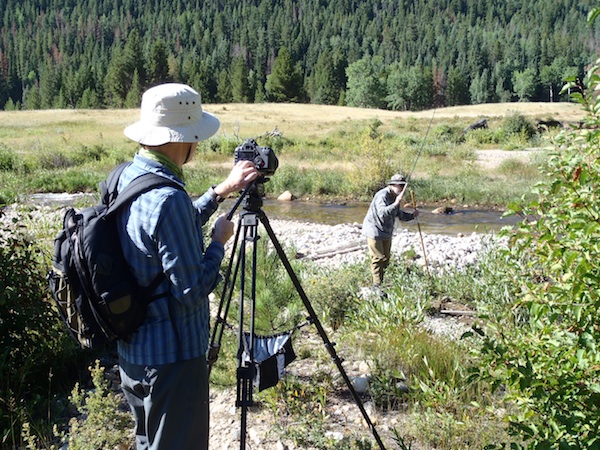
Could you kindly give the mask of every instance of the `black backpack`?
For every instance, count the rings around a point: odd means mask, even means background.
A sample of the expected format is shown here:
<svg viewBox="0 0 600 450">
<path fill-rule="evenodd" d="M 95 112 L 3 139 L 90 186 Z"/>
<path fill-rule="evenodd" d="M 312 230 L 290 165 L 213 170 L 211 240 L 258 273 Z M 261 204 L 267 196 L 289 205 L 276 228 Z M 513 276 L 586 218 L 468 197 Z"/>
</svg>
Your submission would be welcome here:
<svg viewBox="0 0 600 450">
<path fill-rule="evenodd" d="M 113 170 L 106 181 L 100 183 L 101 201 L 98 205 L 86 208 L 78 212 L 72 208 L 68 209 L 64 217 L 62 230 L 55 240 L 53 266 L 48 275 L 49 286 L 61 317 L 71 335 L 82 348 L 95 348 L 118 339 L 126 339 L 144 320 L 148 303 L 167 294 L 151 295 L 166 276 L 162 272 L 148 287 L 141 287 L 135 280 L 123 255 L 116 224 L 116 212 L 130 203 L 143 192 L 162 186 L 171 186 L 183 190 L 179 184 L 157 174 L 147 173 L 135 179 L 117 196 L 117 185 L 120 174 L 129 163 L 123 163 Z"/>
</svg>

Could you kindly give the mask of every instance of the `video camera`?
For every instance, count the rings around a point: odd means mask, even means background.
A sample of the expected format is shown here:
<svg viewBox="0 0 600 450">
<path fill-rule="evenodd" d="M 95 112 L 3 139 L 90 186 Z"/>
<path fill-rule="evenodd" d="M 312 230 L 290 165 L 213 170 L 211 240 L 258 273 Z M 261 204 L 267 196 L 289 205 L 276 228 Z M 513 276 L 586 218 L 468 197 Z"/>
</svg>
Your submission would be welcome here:
<svg viewBox="0 0 600 450">
<path fill-rule="evenodd" d="M 234 156 L 234 164 L 239 161 L 246 160 L 253 162 L 256 168 L 261 175 L 270 175 L 274 174 L 278 166 L 278 160 L 273 150 L 269 148 L 260 146 L 253 139 L 249 139 L 235 149 Z"/>
</svg>

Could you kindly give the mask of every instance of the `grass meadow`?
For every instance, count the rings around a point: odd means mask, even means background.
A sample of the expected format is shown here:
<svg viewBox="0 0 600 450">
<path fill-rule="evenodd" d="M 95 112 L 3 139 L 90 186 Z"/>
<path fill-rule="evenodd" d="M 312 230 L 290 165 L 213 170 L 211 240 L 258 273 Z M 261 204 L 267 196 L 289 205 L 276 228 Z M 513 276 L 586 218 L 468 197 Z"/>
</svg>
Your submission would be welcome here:
<svg viewBox="0 0 600 450">
<path fill-rule="evenodd" d="M 197 195 L 225 175 L 232 165 L 234 148 L 248 138 L 255 138 L 259 145 L 272 147 L 279 159 L 279 169 L 266 186 L 268 195 L 278 195 L 287 189 L 298 197 L 367 201 L 392 173 L 400 172 L 410 176 L 418 203 L 435 203 L 453 199 L 465 203 L 484 205 L 502 205 L 529 193 L 537 178 L 537 166 L 544 163 L 543 153 L 526 161 L 506 155 L 507 163 L 488 167 L 478 164 L 479 152 L 490 150 L 516 151 L 533 148 L 542 150 L 550 145 L 551 132 L 537 133 L 531 129 L 538 120 L 557 120 L 566 124 L 577 123 L 582 112 L 572 103 L 512 103 L 508 104 L 463 106 L 418 112 L 402 112 L 318 105 L 256 104 L 205 105 L 205 109 L 217 115 L 223 123 L 217 135 L 201 144 L 199 154 L 186 168 L 188 191 Z M 113 166 L 132 157 L 138 147 L 123 136 L 122 129 L 137 119 L 138 110 L 53 110 L 0 112 L 0 205 L 22 200 L 27 194 L 49 192 L 92 192 Z M 465 133 L 465 128 L 485 116 L 489 128 Z"/>
</svg>

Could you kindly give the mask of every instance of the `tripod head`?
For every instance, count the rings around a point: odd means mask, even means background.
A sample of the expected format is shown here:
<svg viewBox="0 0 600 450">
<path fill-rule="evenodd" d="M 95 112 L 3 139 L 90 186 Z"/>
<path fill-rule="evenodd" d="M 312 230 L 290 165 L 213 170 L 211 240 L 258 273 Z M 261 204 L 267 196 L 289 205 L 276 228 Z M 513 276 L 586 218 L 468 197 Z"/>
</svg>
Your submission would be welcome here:
<svg viewBox="0 0 600 450">
<path fill-rule="evenodd" d="M 260 175 L 250 184 L 242 194 L 243 201 L 242 203 L 242 207 L 244 211 L 253 212 L 259 212 L 263 205 L 264 187 L 264 183 L 270 180 L 263 175 Z"/>
<path fill-rule="evenodd" d="M 227 215 L 227 219 L 231 221 L 234 214 L 240 204 L 245 212 L 254 212 L 252 213 L 260 212 L 263 205 L 264 187 L 264 183 L 268 182 L 269 178 L 265 177 L 264 175 L 260 175 L 245 188 L 236 202 Z"/>
</svg>

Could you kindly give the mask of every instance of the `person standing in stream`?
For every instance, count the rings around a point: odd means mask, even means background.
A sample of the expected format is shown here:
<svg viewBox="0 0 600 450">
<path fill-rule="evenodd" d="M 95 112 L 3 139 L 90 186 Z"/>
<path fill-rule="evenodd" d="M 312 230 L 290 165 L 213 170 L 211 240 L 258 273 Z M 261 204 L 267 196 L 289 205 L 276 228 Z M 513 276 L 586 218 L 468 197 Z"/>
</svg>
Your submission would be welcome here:
<svg viewBox="0 0 600 450">
<path fill-rule="evenodd" d="M 402 210 L 400 204 L 407 185 L 406 179 L 401 174 L 394 174 L 385 187 L 376 193 L 363 220 L 362 233 L 367 239 L 368 248 L 371 261 L 370 265 L 374 291 L 381 296 L 385 296 L 382 286 L 385 272 L 390 262 L 392 238 L 394 230 L 395 219 L 398 218 L 402 221 L 409 221 L 415 219 L 420 212 L 416 209 L 411 213 Z"/>
</svg>

